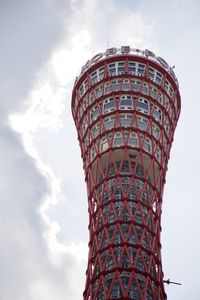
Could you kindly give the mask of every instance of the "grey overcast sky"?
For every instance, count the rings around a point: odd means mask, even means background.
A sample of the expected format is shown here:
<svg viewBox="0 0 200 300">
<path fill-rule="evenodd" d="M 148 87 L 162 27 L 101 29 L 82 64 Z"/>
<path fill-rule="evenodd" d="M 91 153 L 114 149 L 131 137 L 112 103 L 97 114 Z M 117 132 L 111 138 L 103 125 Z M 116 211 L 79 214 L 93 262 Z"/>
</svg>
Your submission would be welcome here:
<svg viewBox="0 0 200 300">
<path fill-rule="evenodd" d="M 165 278 L 180 282 L 182 286 L 165 286 L 169 300 L 199 300 L 200 290 L 199 280 L 200 258 L 200 240 L 199 236 L 200 220 L 199 172 L 200 166 L 199 116 L 200 106 L 199 88 L 200 50 L 200 0 L 139 0 L 135 1 L 121 0 L 27 0 L 12 1 L 0 0 L 0 92 L 0 234 L 1 238 L 0 257 L 0 300 L 75 300 L 82 299 L 85 280 L 88 235 L 87 228 L 88 222 L 86 190 L 77 136 L 71 115 L 71 92 L 74 80 L 82 65 L 97 52 L 103 51 L 108 47 L 126 45 L 143 49 L 150 49 L 167 60 L 170 65 L 175 65 L 175 71 L 179 81 L 182 98 L 182 108 L 181 115 L 176 131 L 170 159 L 163 201 L 162 228 L 162 255 Z"/>
</svg>

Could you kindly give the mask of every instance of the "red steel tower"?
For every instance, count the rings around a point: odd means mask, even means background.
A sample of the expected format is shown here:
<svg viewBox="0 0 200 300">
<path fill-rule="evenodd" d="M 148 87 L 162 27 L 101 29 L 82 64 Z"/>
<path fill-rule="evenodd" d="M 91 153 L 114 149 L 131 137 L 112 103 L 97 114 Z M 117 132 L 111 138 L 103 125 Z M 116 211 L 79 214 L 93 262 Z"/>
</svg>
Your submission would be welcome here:
<svg viewBox="0 0 200 300">
<path fill-rule="evenodd" d="M 162 199 L 168 160 L 174 133 L 180 112 L 180 97 L 177 79 L 173 71 L 165 60 L 148 50 L 144 51 L 126 46 L 107 49 L 105 53 L 99 53 L 86 63 L 75 83 L 72 96 L 72 113 L 78 133 L 78 139 L 80 144 L 87 186 L 89 213 L 89 253 L 86 284 L 83 296 L 85 300 L 133 299 L 142 300 L 161 300 L 168 299 L 164 290 L 161 256 L 161 244 L 160 240 Z"/>
</svg>

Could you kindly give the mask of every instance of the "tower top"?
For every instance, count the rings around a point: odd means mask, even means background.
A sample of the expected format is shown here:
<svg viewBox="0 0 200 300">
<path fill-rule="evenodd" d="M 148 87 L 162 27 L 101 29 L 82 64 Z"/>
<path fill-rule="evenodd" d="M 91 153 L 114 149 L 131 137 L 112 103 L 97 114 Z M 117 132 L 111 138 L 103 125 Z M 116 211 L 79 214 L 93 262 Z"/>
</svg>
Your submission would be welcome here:
<svg viewBox="0 0 200 300">
<path fill-rule="evenodd" d="M 137 73 L 131 72 L 133 76 L 144 78 L 148 78 L 152 80 L 162 88 L 165 90 L 167 87 L 171 85 L 172 89 L 176 91 L 177 100 L 177 104 L 180 109 L 181 105 L 179 89 L 179 84 L 176 76 L 174 70 L 174 65 L 171 67 L 162 57 L 158 56 L 153 52 L 147 49 L 143 50 L 137 48 L 133 48 L 129 46 L 122 46 L 118 48 L 116 47 L 109 48 L 104 52 L 100 52 L 95 55 L 84 64 L 81 69 L 80 74 L 76 78 L 74 84 L 74 88 L 72 94 L 72 111 L 75 104 L 76 90 L 85 90 L 85 86 L 88 86 L 88 79 L 92 77 L 96 71 L 101 73 L 105 73 L 103 77 L 111 76 L 105 71 L 113 64 L 117 62 L 125 63 L 126 66 L 130 63 L 143 64 L 145 67 L 145 72 L 136 74 Z M 111 74 L 113 78 L 113 76 L 120 76 L 124 77 L 128 71 L 129 67 L 125 67 L 126 71 L 125 69 L 122 73 L 116 72 Z M 99 77 L 99 79 L 95 80 L 95 84 L 101 81 Z M 155 77 L 153 73 L 158 75 Z"/>
<path fill-rule="evenodd" d="M 160 65 L 169 73 L 176 83 L 178 86 L 178 81 L 176 76 L 173 70 L 175 66 L 169 66 L 169 64 L 162 57 L 158 56 L 153 52 L 147 49 L 143 50 L 137 48 L 133 48 L 129 46 L 122 46 L 119 48 L 115 47 L 109 48 L 104 52 L 100 52 L 95 55 L 90 59 L 82 66 L 80 74 L 76 79 L 76 81 L 78 80 L 81 75 L 93 65 L 102 60 L 112 56 L 126 55 L 139 56 L 147 58 L 159 64 Z"/>
</svg>

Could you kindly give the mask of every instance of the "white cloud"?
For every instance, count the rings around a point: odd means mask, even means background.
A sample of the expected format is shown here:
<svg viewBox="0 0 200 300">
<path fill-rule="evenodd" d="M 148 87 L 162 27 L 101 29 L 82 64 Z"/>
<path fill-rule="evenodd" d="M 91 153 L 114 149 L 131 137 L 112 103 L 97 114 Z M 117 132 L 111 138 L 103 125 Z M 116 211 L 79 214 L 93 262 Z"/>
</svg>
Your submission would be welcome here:
<svg viewBox="0 0 200 300">
<path fill-rule="evenodd" d="M 62 42 L 56 46 L 51 55 L 49 60 L 36 77 L 33 87 L 29 93 L 27 101 L 28 106 L 26 112 L 22 114 L 14 115 L 10 118 L 13 128 L 22 134 L 24 144 L 26 151 L 34 160 L 39 171 L 44 177 L 48 183 L 48 193 L 44 195 L 39 204 L 34 207 L 38 214 L 38 218 L 43 226 L 40 230 L 40 243 L 42 242 L 45 248 L 46 261 L 48 268 L 44 269 L 39 278 L 32 278 L 29 283 L 30 289 L 30 295 L 26 294 L 27 299 L 33 299 L 44 297 L 44 296 L 51 300 L 58 290 L 56 299 L 61 299 L 63 294 L 70 299 L 76 299 L 80 298 L 84 287 L 87 252 L 86 239 L 77 243 L 72 242 L 64 245 L 58 239 L 58 235 L 63 231 L 68 232 L 58 224 L 60 220 L 50 217 L 49 212 L 51 206 L 57 203 L 61 204 L 63 199 L 70 202 L 69 207 L 75 215 L 77 214 L 79 203 L 84 202 L 86 207 L 86 195 L 82 198 L 80 194 L 76 196 L 77 176 L 77 170 L 81 168 L 70 158 L 78 159 L 79 153 L 74 156 L 73 148 L 66 146 L 67 151 L 66 156 L 61 159 L 65 161 L 67 167 L 70 172 L 71 178 L 67 177 L 69 181 L 65 181 L 64 174 L 62 180 L 54 174 L 59 171 L 50 167 L 52 160 L 49 155 L 49 162 L 47 165 L 48 157 L 44 161 L 41 154 L 44 148 L 48 147 L 53 148 L 51 144 L 45 145 L 47 135 L 50 131 L 52 136 L 56 135 L 64 123 L 64 118 L 68 119 L 70 111 L 70 101 L 66 102 L 67 97 L 70 98 L 72 82 L 83 64 L 98 50 L 105 50 L 105 40 L 104 36 L 105 26 L 99 27 L 109 16 L 113 9 L 117 16 L 116 20 L 110 23 L 110 30 L 114 32 L 114 36 L 119 36 L 121 28 L 126 28 L 123 22 L 124 14 L 115 8 L 114 3 L 111 2 L 105 11 L 105 2 L 98 12 L 98 2 L 94 1 L 92 7 L 88 1 L 83 1 L 81 5 L 74 1 L 72 7 L 74 13 L 68 21 L 70 32 Z M 129 16 L 127 29 L 123 36 L 125 39 L 118 39 L 118 45 L 126 39 L 132 36 L 132 31 L 131 27 L 137 19 L 141 24 L 140 35 L 143 30 L 142 41 L 146 38 L 150 40 L 151 32 L 151 26 L 145 25 L 145 21 L 134 13 L 128 12 Z M 75 233 L 77 218 L 70 215 L 70 209 L 69 212 L 65 211 L 62 216 L 65 220 L 65 228 L 70 227 L 71 234 Z M 67 120 L 68 127 L 62 139 L 70 142 L 71 138 L 71 129 L 73 125 Z M 75 203 L 72 199 L 67 199 L 62 190 L 63 184 L 67 184 L 68 194 L 72 197 L 78 198 Z M 59 273 L 64 275 L 60 283 L 55 280 L 55 267 Z M 64 114 L 64 108 L 65 104 L 67 108 L 67 114 L 65 118 Z M 78 290 L 76 286 L 77 278 L 80 283 Z M 116 39 L 109 37 L 111 42 L 116 42 Z M 52 286 L 51 275 L 55 282 Z M 48 292 L 48 285 L 51 284 L 50 292 Z M 138 38 L 135 32 L 135 39 L 138 43 Z M 53 269 L 49 274 L 48 267 Z M 75 10 L 78 4 L 80 10 Z M 87 218 L 81 215 L 80 222 L 82 218 Z M 65 287 L 61 286 L 66 281 Z M 49 148 L 49 153 L 53 150 Z M 45 273 L 48 269 L 48 275 Z M 40 147 L 36 146 L 40 143 Z M 76 182 L 75 186 L 73 180 Z"/>
<path fill-rule="evenodd" d="M 168 6 L 173 7 L 173 1 L 167 3 L 163 13 L 158 1 L 125 4 L 126 1 L 86 1 L 72 0 L 63 2 L 53 1 L 36 1 L 29 7 L 15 6 L 15 10 L 9 8 L 10 13 L 16 11 L 16 15 L 10 16 L 7 10 L 0 22 L 3 22 L 9 17 L 11 34 L 5 30 L 2 36 L 2 55 L 0 59 L 2 70 L 5 65 L 5 55 L 8 63 L 4 71 L 0 72 L 2 87 L 0 142 L 1 152 L 0 196 L 1 216 L 1 245 L 0 256 L 1 264 L 0 277 L 1 281 L 0 296 L 2 300 L 20 300 L 53 299 L 60 300 L 66 298 L 71 300 L 80 299 L 84 287 L 87 252 L 87 220 L 86 195 L 78 145 L 75 135 L 75 130 L 71 117 L 70 100 L 73 80 L 83 64 L 96 52 L 103 51 L 108 47 L 130 44 L 135 47 L 150 48 L 154 51 L 168 47 L 172 58 L 181 64 L 189 50 L 182 58 L 180 52 L 172 50 L 176 40 L 172 31 L 168 32 L 168 23 L 178 31 L 178 44 L 182 43 L 182 52 L 186 44 L 181 39 L 182 31 L 177 24 L 178 12 L 167 12 Z M 188 202 L 180 192 L 185 208 L 191 200 L 197 196 L 197 187 L 194 183 L 192 197 L 187 193 Z M 179 14 L 184 11 L 181 21 L 182 27 L 187 19 L 186 9 L 179 0 Z M 194 35 L 191 24 L 195 14 L 194 9 L 190 13 L 190 34 L 183 40 L 191 39 Z M 195 107 L 185 103 L 187 110 L 182 111 L 187 117 L 189 112 L 195 116 Z M 175 258 L 174 249 L 171 245 L 170 261 L 173 266 L 169 271 L 174 272 Z M 191 83 L 187 85 L 187 98 L 191 100 Z M 180 239 L 188 240 L 188 234 L 195 242 L 195 234 L 191 234 L 185 229 L 187 236 Z M 16 131 L 10 130 L 8 118 L 12 115 L 10 119 Z M 193 124 L 193 128 L 199 128 L 195 118 L 189 122 Z M 197 274 L 195 267 L 189 266 L 189 272 Z M 168 214 L 177 220 L 173 208 Z M 171 292 L 174 299 L 181 299 L 176 292 Z M 196 67 L 189 70 L 198 78 Z M 193 153 L 191 160 L 195 165 L 195 149 L 192 149 Z M 177 172 L 170 183 L 174 188 Z M 165 39 L 163 48 L 157 37 Z M 189 61 L 184 61 L 187 69 L 191 68 Z M 171 202 L 177 212 L 181 208 Z M 196 220 L 196 228 L 188 227 L 194 233 L 198 225 Z M 184 65 L 179 76 L 184 77 Z M 181 144 L 181 151 L 189 146 Z M 176 183 L 180 190 L 186 187 Z M 1 32 L 6 27 L 0 23 Z M 9 41 L 10 36 L 15 37 L 15 41 Z M 188 280 L 187 270 L 183 280 Z M 166 240 L 164 244 L 169 247 L 170 243 Z M 185 126 L 183 132 L 190 132 Z M 191 136 L 189 145 L 194 142 Z M 185 218 L 180 222 L 184 226 Z M 190 183 L 185 179 L 185 186 Z M 174 234 L 173 227 L 169 233 Z M 190 4 L 198 2 L 190 0 Z M 187 83 L 191 79 L 188 74 Z M 196 99 L 195 106 L 199 107 Z M 190 174 L 194 171 L 191 166 Z M 195 41 L 199 40 L 196 34 Z M 185 6 L 189 1 L 184 1 Z M 183 249 L 186 256 L 187 250 Z M 176 275 L 181 273 L 176 270 Z M 195 214 L 190 210 L 191 215 Z"/>
<path fill-rule="evenodd" d="M 3 248 L 1 250 L 1 258 L 3 265 L 0 272 L 2 286 L 0 293 L 2 300 L 31 300 L 48 298 L 50 300 L 67 298 L 71 300 L 80 298 L 84 287 L 86 263 L 88 249 L 85 237 L 77 243 L 72 240 L 77 228 L 77 217 L 80 224 L 86 223 L 86 208 L 83 216 L 82 202 L 86 203 L 86 196 L 76 188 L 78 180 L 84 181 L 77 178 L 80 168 L 80 153 L 73 150 L 79 146 L 69 145 L 75 130 L 70 120 L 70 99 L 72 82 L 83 64 L 98 50 L 104 50 L 108 41 L 115 42 L 110 31 L 114 31 L 114 37 L 119 33 L 119 25 L 125 26 L 120 16 L 120 11 L 116 9 L 113 0 L 109 4 L 105 1 L 99 6 L 99 1 L 72 1 L 70 6 L 57 7 L 57 1 L 39 5 L 38 1 L 31 7 L 24 10 L 18 10 L 14 20 L 15 24 L 28 10 L 30 18 L 29 23 L 29 28 L 25 28 L 23 22 L 19 23 L 22 27 L 22 35 L 15 33 L 19 44 L 27 44 L 27 50 L 23 52 L 23 58 L 18 59 L 18 55 L 21 51 L 21 47 L 16 48 L 15 61 L 11 60 L 10 67 L 15 73 L 14 80 L 18 79 L 17 85 L 13 80 L 10 90 L 5 90 L 4 96 L 6 103 L 2 102 L 1 106 L 5 114 L 5 124 L 8 124 L 8 117 L 14 131 L 7 127 L 2 127 L 1 134 L 1 167 L 2 173 L 0 194 L 2 211 L 1 227 L 7 230 L 1 232 Z M 49 135 L 55 139 L 66 123 L 68 127 L 61 137 L 62 141 L 62 148 L 57 149 L 56 145 L 47 142 Z M 68 209 L 59 213 L 62 219 L 54 219 L 53 207 L 60 205 L 65 202 Z M 58 237 L 61 232 L 66 232 L 71 235 L 68 243 L 64 244 L 59 241 Z M 65 32 L 64 24 L 68 27 L 66 36 L 58 42 L 55 36 Z M 63 152 L 68 150 L 62 158 L 62 167 L 57 168 L 55 163 Z M 4 74 L 0 74 L 6 84 L 10 84 L 13 73 L 8 73 L 7 82 Z M 49 20 L 46 16 L 46 11 L 53 14 L 54 19 L 48 28 Z M 146 36 L 151 36 L 151 31 L 142 20 Z M 129 22 L 129 28 L 137 15 L 129 13 L 130 17 Z M 67 15 L 67 7 L 72 11 L 72 15 L 67 17 L 64 23 L 62 17 Z M 46 19 L 47 29 L 40 32 L 40 27 Z M 110 22 L 109 17 L 114 11 L 117 18 Z M 68 169 L 61 177 L 56 174 L 64 169 Z M 63 22 L 61 27 L 56 22 L 56 16 Z M 36 34 L 34 26 L 36 15 L 38 29 Z M 62 189 L 66 184 L 68 199 Z M 53 38 L 51 39 L 52 31 L 58 26 Z M 109 21 L 110 34 L 106 29 Z M 44 9 L 39 16 L 38 9 Z M 131 29 L 125 34 L 131 36 Z M 7 46 L 14 48 L 16 43 Z M 52 155 L 55 148 L 57 155 Z M 65 106 L 68 110 L 65 117 Z M 39 49 L 35 57 L 37 46 Z M 65 228 L 61 227 L 59 220 Z M 85 224 L 85 232 L 88 230 Z M 77 289 L 77 280 L 79 284 Z M 121 38 L 118 43 L 122 42 Z"/>
<path fill-rule="evenodd" d="M 70 46 L 67 46 L 67 42 L 64 42 L 59 48 L 55 50 L 52 56 L 52 63 L 55 74 L 57 78 L 60 82 L 60 84 L 65 85 L 75 78 L 79 71 L 80 67 L 83 63 L 84 59 L 86 60 L 87 59 L 89 50 L 87 49 L 90 43 L 91 39 L 89 32 L 86 30 L 81 30 L 81 31 L 74 35 L 71 40 L 70 42 Z"/>
<path fill-rule="evenodd" d="M 78 291 L 71 289 L 74 280 L 80 276 L 78 271 L 81 267 L 82 261 L 71 253 L 70 248 L 63 251 L 62 264 L 57 264 L 58 260 L 52 259 L 53 255 L 47 242 L 50 238 L 44 234 L 54 229 L 54 223 L 48 224 L 39 211 L 45 200 L 51 201 L 57 199 L 58 188 L 57 179 L 49 169 L 39 167 L 38 152 L 33 143 L 34 136 L 39 128 L 52 128 L 56 129 L 60 127 L 60 115 L 63 111 L 62 103 L 55 105 L 55 100 L 60 101 L 65 91 L 61 88 L 54 90 L 55 85 L 34 86 L 34 91 L 30 92 L 31 88 L 37 80 L 37 75 L 49 57 L 49 53 L 61 37 L 64 31 L 63 14 L 67 15 L 67 4 L 58 6 L 55 1 L 51 7 L 44 2 L 36 0 L 32 3 L 2 4 L 0 12 L 0 27 L 2 43 L 0 60 L 1 64 L 0 76 L 1 80 L 1 94 L 0 109 L 1 113 L 0 126 L 0 142 L 1 154 L 0 158 L 1 168 L 0 178 L 1 182 L 0 189 L 0 219 L 1 237 L 0 262 L 1 266 L 0 273 L 1 284 L 0 289 L 0 299 L 5 300 L 30 300 L 47 298 L 50 300 L 67 298 L 76 300 Z M 18 132 L 11 130 L 9 116 L 16 114 L 12 121 L 17 127 Z M 19 131 L 23 133 L 23 137 L 26 141 L 25 148 Z M 60 251 L 56 251 L 60 260 Z M 26 109 L 26 114 L 21 113 Z M 52 99 L 52 95 L 57 98 Z"/>
</svg>

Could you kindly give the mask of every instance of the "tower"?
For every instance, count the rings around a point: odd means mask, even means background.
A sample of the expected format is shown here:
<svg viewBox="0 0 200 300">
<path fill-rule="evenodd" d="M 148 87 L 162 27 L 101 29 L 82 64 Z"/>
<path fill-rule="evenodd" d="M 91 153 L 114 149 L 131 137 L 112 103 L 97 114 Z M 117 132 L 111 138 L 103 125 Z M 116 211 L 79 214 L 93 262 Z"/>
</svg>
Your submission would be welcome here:
<svg viewBox="0 0 200 300">
<path fill-rule="evenodd" d="M 161 226 L 162 197 L 169 156 L 174 133 L 180 112 L 180 97 L 178 83 L 173 70 L 163 58 L 157 56 L 149 50 L 144 51 L 126 46 L 119 48 L 108 48 L 105 53 L 99 53 L 86 63 L 75 82 L 72 97 L 72 113 L 78 133 L 78 138 L 81 149 L 87 187 L 89 219 L 89 252 L 86 284 L 83 296 L 85 300 L 131 299 L 138 300 L 163 300 L 167 298 L 164 290 L 160 240 Z"/>
</svg>

